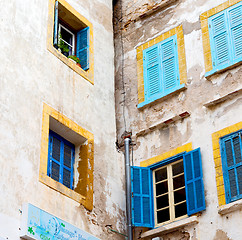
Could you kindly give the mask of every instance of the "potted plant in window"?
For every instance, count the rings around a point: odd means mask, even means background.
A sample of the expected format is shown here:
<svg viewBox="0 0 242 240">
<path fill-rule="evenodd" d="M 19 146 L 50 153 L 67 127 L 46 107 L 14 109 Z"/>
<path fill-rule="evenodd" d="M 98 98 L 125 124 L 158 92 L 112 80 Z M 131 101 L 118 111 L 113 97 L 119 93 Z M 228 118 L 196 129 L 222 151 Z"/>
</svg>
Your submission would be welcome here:
<svg viewBox="0 0 242 240">
<path fill-rule="evenodd" d="M 61 33 L 59 36 L 59 40 L 58 47 L 61 51 L 63 55 L 65 55 L 67 58 L 69 54 L 69 47 L 62 39 Z"/>
<path fill-rule="evenodd" d="M 75 55 L 71 55 L 69 56 L 68 57 L 68 58 L 74 61 L 74 63 L 75 61 L 77 65 L 81 67 L 80 63 L 80 59 Z"/>
</svg>

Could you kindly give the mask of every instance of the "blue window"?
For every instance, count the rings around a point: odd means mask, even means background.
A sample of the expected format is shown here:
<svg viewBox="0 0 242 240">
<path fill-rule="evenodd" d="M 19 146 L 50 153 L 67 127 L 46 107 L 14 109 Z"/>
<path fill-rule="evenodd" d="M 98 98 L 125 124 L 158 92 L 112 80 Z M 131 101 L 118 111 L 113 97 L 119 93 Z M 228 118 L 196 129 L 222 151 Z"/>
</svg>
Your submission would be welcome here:
<svg viewBox="0 0 242 240">
<path fill-rule="evenodd" d="M 206 76 L 210 75 L 220 70 L 224 69 L 241 61 L 242 59 L 242 1 L 233 6 L 212 16 L 208 20 L 210 41 L 212 60 L 212 65 L 213 69 L 210 72 L 206 73 Z"/>
<path fill-rule="evenodd" d="M 53 44 L 61 53 L 67 57 L 72 59 L 81 65 L 82 70 L 89 70 L 89 27 L 84 25 L 84 23 L 76 21 L 71 21 L 70 18 L 77 19 L 72 14 L 57 1 L 55 3 L 54 33 L 54 37 Z"/>
<path fill-rule="evenodd" d="M 177 35 L 173 35 L 159 43 L 152 46 L 144 50 L 143 51 L 143 63 L 144 85 L 144 89 L 145 101 L 142 105 L 146 104 L 162 97 L 169 94 L 182 87 L 184 87 L 180 85 L 179 68 L 178 58 L 177 41 Z"/>
<path fill-rule="evenodd" d="M 233 133 L 222 138 L 220 140 L 221 149 L 222 163 L 223 172 L 226 197 L 226 202 L 229 203 L 231 202 L 242 198 L 242 143 L 242 130 L 239 131 L 234 133 Z"/>
<path fill-rule="evenodd" d="M 73 169 L 74 165 L 75 147 L 74 145 L 57 134 L 50 130 L 49 135 L 49 139 L 48 160 L 48 164 L 47 175 L 51 177 L 53 179 L 61 183 L 67 187 L 71 189 L 73 189 Z"/>
<path fill-rule="evenodd" d="M 132 225 L 138 227 L 147 227 L 152 228 L 156 226 L 164 224 L 192 215 L 205 209 L 205 199 L 203 183 L 201 156 L 199 148 L 190 152 L 186 152 L 147 167 L 131 167 L 131 172 L 132 206 Z"/>
</svg>

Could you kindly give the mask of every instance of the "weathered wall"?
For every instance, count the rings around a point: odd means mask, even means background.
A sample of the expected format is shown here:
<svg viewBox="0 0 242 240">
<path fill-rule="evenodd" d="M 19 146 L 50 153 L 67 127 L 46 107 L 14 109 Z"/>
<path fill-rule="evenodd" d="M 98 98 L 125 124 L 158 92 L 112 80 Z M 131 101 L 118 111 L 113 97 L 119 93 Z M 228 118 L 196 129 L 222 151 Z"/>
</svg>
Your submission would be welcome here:
<svg viewBox="0 0 242 240">
<path fill-rule="evenodd" d="M 105 225 L 112 225 L 113 229 L 124 232 L 124 220 L 125 200 L 123 178 L 123 154 L 117 153 L 115 144 L 116 136 L 114 97 L 114 61 L 112 15 L 112 0 L 89 1 L 67 0 L 69 4 L 92 23 L 94 28 L 94 86 L 72 70 L 47 50 L 47 38 L 48 0 L 42 1 L 1 1 L 0 20 L 1 37 L 0 72 L 0 110 L 1 114 L 0 135 L 1 140 L 0 153 L 0 188 L 1 192 L 0 205 L 0 237 L 13 240 L 19 239 L 19 231 L 21 215 L 19 210 L 24 202 L 28 202 L 102 239 L 124 239 L 106 229 Z M 89 212 L 77 202 L 61 194 L 39 182 L 40 149 L 43 103 L 46 103 L 92 133 L 94 134 L 94 206 L 93 211 Z"/>
<path fill-rule="evenodd" d="M 186 235 L 179 232 L 167 235 L 162 239 L 240 239 L 238 227 L 238 222 L 241 217 L 241 212 L 237 211 L 225 216 L 220 216 L 217 209 L 218 203 L 212 142 L 212 133 L 241 121 L 242 105 L 242 97 L 241 92 L 222 102 L 211 107 L 206 107 L 205 104 L 219 97 L 229 94 L 242 87 L 242 69 L 241 65 L 213 76 L 208 79 L 204 77 L 205 73 L 201 26 L 199 16 L 204 12 L 226 1 L 224 0 L 215 1 L 193 0 L 187 0 L 167 1 L 167 6 L 157 8 L 156 4 L 166 1 L 134 1 L 122 0 L 116 4 L 114 13 L 115 31 L 115 43 L 116 109 L 117 135 L 118 143 L 122 142 L 121 136 L 125 131 L 132 132 L 132 138 L 135 144 L 134 149 L 134 164 L 138 166 L 142 161 L 169 151 L 191 141 L 194 149 L 200 146 L 202 155 L 206 204 L 207 208 L 199 218 L 199 224 L 185 228 Z M 187 89 L 141 109 L 137 108 L 138 100 L 136 47 L 180 25 L 183 25 L 187 71 Z M 166 121 L 186 112 L 191 115 L 170 123 Z M 149 9 L 157 9 L 152 11 Z"/>
</svg>

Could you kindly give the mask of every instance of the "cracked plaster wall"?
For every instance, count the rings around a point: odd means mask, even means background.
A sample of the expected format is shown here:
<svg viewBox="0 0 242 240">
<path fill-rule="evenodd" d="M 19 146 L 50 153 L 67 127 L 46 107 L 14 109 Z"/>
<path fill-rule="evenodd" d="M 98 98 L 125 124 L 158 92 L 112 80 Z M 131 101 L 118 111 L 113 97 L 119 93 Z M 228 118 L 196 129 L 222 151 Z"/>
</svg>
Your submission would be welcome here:
<svg viewBox="0 0 242 240">
<path fill-rule="evenodd" d="M 0 205 L 0 238 L 12 240 L 18 240 L 21 217 L 19 210 L 24 202 L 28 202 L 102 239 L 124 239 L 116 234 L 107 230 L 106 225 L 112 225 L 113 229 L 123 232 L 125 228 L 124 221 L 125 201 L 124 188 L 123 154 L 117 152 L 115 144 L 116 133 L 114 97 L 114 60 L 112 14 L 112 0 L 95 0 L 91 1 L 79 0 L 66 0 L 70 5 L 92 23 L 94 28 L 94 53 L 95 69 L 93 85 L 72 70 L 47 50 L 47 26 L 49 0 L 39 1 L 27 0 L 23 1 L 15 0 L 13 1 L 1 1 L 0 18 L 1 40 L 0 73 L 0 110 L 1 114 L 0 135 L 1 140 L 0 153 L 0 188 L 1 192 Z M 53 190 L 39 182 L 40 149 L 43 101 L 81 126 L 94 134 L 94 209 L 90 212 L 77 202 Z"/>
<path fill-rule="evenodd" d="M 194 227 L 187 227 L 190 238 L 175 237 L 174 232 L 163 239 L 220 239 L 216 229 L 222 229 L 228 238 L 235 240 L 240 239 L 238 227 L 238 221 L 242 217 L 240 211 L 234 212 L 227 216 L 219 216 L 217 209 L 218 205 L 214 163 L 213 158 L 211 133 L 241 121 L 242 111 L 242 98 L 241 93 L 236 96 L 207 109 L 204 104 L 216 98 L 230 93 L 242 87 L 242 69 L 240 65 L 224 72 L 213 76 L 209 79 L 204 78 L 205 72 L 201 28 L 199 16 L 204 12 L 225 2 L 225 0 L 214 1 L 204 0 L 187 0 L 167 1 L 167 5 L 157 9 L 156 4 L 163 1 L 133 1 L 123 0 L 117 2 L 114 8 L 115 71 L 117 140 L 121 144 L 123 131 L 131 132 L 135 144 L 133 153 L 135 165 L 139 165 L 140 161 L 156 156 L 189 142 L 193 143 L 193 148 L 201 147 L 202 156 L 206 203 L 207 209 L 199 218 L 199 224 Z M 138 101 L 136 47 L 179 25 L 183 25 L 187 71 L 187 89 L 141 109 L 137 108 Z M 140 136 L 138 133 L 171 118 L 182 112 L 189 112 L 190 116 L 148 131 Z"/>
</svg>

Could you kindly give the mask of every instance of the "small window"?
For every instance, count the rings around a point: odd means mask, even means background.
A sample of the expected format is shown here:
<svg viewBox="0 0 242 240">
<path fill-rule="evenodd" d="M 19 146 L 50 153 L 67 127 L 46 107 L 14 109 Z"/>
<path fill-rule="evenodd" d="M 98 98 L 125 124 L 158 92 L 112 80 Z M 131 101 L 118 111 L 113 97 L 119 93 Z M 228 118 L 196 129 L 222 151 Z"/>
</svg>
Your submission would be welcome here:
<svg viewBox="0 0 242 240">
<path fill-rule="evenodd" d="M 159 224 L 164 223 L 168 221 L 173 221 L 178 219 L 184 216 L 186 216 L 187 212 L 186 200 L 185 185 L 184 173 L 183 162 L 181 159 L 180 161 L 170 164 L 164 167 L 159 168 L 153 171 L 154 193 L 154 197 L 155 215 L 156 225 Z"/>
<path fill-rule="evenodd" d="M 51 177 L 53 179 L 61 183 L 67 187 L 71 189 L 73 189 L 73 171 L 75 152 L 75 146 L 71 143 L 57 134 L 50 130 L 49 135 L 49 139 L 48 160 L 48 168 L 47 175 Z"/>
<path fill-rule="evenodd" d="M 57 0 L 55 3 L 55 13 L 54 30 L 54 34 L 53 45 L 64 55 L 69 58 L 73 60 L 84 70 L 89 70 L 89 27 L 82 22 L 75 16 L 70 12 Z"/>
<path fill-rule="evenodd" d="M 224 178 L 226 197 L 226 202 L 229 203 L 231 202 L 242 198 L 242 130 L 239 131 L 224 137 L 220 139 L 221 149 L 222 163 Z"/>
<path fill-rule="evenodd" d="M 241 61 L 242 61 L 242 2 L 240 2 L 208 18 L 208 23 L 210 43 L 211 48 L 212 64 L 212 70 L 206 73 L 207 76 L 233 65 Z"/>
<path fill-rule="evenodd" d="M 199 148 L 192 151 L 183 153 L 147 167 L 131 167 L 131 171 L 132 207 L 132 222 L 134 227 L 147 227 L 151 228 L 166 224 L 186 217 L 201 211 L 205 210 L 205 197 L 203 183 L 202 164 L 201 159 L 200 148 Z"/>
</svg>

